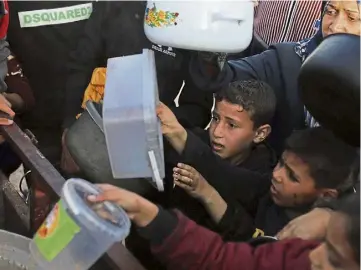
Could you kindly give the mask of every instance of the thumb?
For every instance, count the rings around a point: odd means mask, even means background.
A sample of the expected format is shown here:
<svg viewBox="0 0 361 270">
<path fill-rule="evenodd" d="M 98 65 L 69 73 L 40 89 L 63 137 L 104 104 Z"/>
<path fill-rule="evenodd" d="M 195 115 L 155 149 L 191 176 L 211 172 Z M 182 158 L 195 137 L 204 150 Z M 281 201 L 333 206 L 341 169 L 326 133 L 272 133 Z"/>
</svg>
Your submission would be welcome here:
<svg viewBox="0 0 361 270">
<path fill-rule="evenodd" d="M 162 112 L 165 106 L 163 102 L 159 101 L 159 102 L 156 108 L 156 113 L 159 114 Z"/>
</svg>

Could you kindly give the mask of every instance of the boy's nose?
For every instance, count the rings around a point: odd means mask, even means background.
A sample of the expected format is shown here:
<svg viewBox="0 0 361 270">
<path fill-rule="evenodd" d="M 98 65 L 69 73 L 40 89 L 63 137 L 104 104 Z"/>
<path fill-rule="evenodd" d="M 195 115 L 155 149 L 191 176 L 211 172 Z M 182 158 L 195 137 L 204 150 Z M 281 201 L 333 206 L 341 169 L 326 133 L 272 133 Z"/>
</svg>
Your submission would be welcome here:
<svg viewBox="0 0 361 270">
<path fill-rule="evenodd" d="M 224 133 L 223 130 L 223 128 L 221 124 L 218 124 L 215 128 L 213 132 L 213 135 L 217 138 L 222 138 Z"/>
</svg>

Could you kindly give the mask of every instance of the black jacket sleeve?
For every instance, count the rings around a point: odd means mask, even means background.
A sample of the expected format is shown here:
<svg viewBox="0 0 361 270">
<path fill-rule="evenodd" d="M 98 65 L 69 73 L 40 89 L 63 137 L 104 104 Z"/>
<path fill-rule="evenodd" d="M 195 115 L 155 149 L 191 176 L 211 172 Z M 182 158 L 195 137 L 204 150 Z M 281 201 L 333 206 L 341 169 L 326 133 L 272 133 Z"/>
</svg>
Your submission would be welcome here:
<svg viewBox="0 0 361 270">
<path fill-rule="evenodd" d="M 253 237 L 256 231 L 256 227 L 254 225 L 254 219 L 244 208 L 244 207 L 235 201 L 227 201 L 227 209 L 225 213 L 222 218 L 217 225 L 216 230 L 222 237 L 226 241 L 246 241 Z"/>
<path fill-rule="evenodd" d="M 238 202 L 245 208 L 247 212 L 254 212 L 260 198 L 269 191 L 270 181 L 270 175 L 266 174 L 262 174 L 237 167 L 230 164 L 213 153 L 210 147 L 190 131 L 187 130 L 188 135 L 186 145 L 181 156 L 181 161 L 192 166 L 200 172 L 204 177 L 220 194 L 226 201 L 236 200 Z"/>
<path fill-rule="evenodd" d="M 254 79 L 263 81 L 274 87 L 280 83 L 280 68 L 276 50 L 271 47 L 271 48 L 260 54 L 237 60 L 228 61 L 224 66 L 221 72 L 217 74 L 212 74 L 209 67 L 203 59 L 197 54 L 193 54 L 190 65 L 190 72 L 195 85 L 201 89 L 215 92 L 216 91 L 230 83 L 239 80 L 247 80 Z"/>
</svg>

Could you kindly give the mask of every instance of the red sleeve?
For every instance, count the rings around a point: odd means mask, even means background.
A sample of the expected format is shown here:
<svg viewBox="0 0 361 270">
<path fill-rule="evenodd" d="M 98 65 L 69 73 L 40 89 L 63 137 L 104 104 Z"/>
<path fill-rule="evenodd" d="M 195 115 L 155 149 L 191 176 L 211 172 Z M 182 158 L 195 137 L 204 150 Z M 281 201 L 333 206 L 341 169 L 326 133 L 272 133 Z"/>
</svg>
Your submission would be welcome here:
<svg viewBox="0 0 361 270">
<path fill-rule="evenodd" d="M 4 5 L 6 14 L 0 19 L 0 39 L 2 39 L 6 37 L 9 23 L 9 9 L 7 0 L 2 0 L 4 1 Z"/>
<path fill-rule="evenodd" d="M 276 243 L 262 245 L 257 248 L 252 247 L 246 243 L 224 243 L 220 236 L 196 224 L 178 212 L 178 223 L 176 229 L 165 239 L 161 245 L 157 246 L 152 249 L 157 258 L 165 264 L 168 269 L 177 270 L 201 270 L 205 269 L 210 270 L 220 270 L 224 269 L 231 270 L 235 269 L 256 270 L 284 270 L 288 269 L 297 270 L 306 270 L 310 269 L 310 265 L 308 257 L 309 252 L 318 245 L 316 242 L 303 241 L 299 239 L 275 242 Z"/>
</svg>

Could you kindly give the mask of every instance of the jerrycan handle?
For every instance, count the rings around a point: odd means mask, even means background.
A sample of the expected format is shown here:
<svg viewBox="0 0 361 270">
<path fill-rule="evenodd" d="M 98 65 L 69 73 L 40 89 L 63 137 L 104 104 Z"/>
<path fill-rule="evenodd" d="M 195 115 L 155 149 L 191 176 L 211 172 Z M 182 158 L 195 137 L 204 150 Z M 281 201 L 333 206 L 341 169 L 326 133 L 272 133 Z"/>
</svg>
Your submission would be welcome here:
<svg viewBox="0 0 361 270">
<path fill-rule="evenodd" d="M 251 10 L 252 14 L 246 14 L 245 12 L 241 12 L 238 10 L 234 10 L 230 12 L 229 10 L 226 12 L 214 12 L 211 17 L 211 19 L 213 22 L 218 21 L 238 21 L 238 23 L 240 23 L 246 19 L 252 18 L 253 21 L 254 13 L 254 8 L 250 9 L 250 12 Z M 250 0 L 250 5 L 251 3 L 253 8 L 253 3 L 252 4 Z"/>
</svg>

